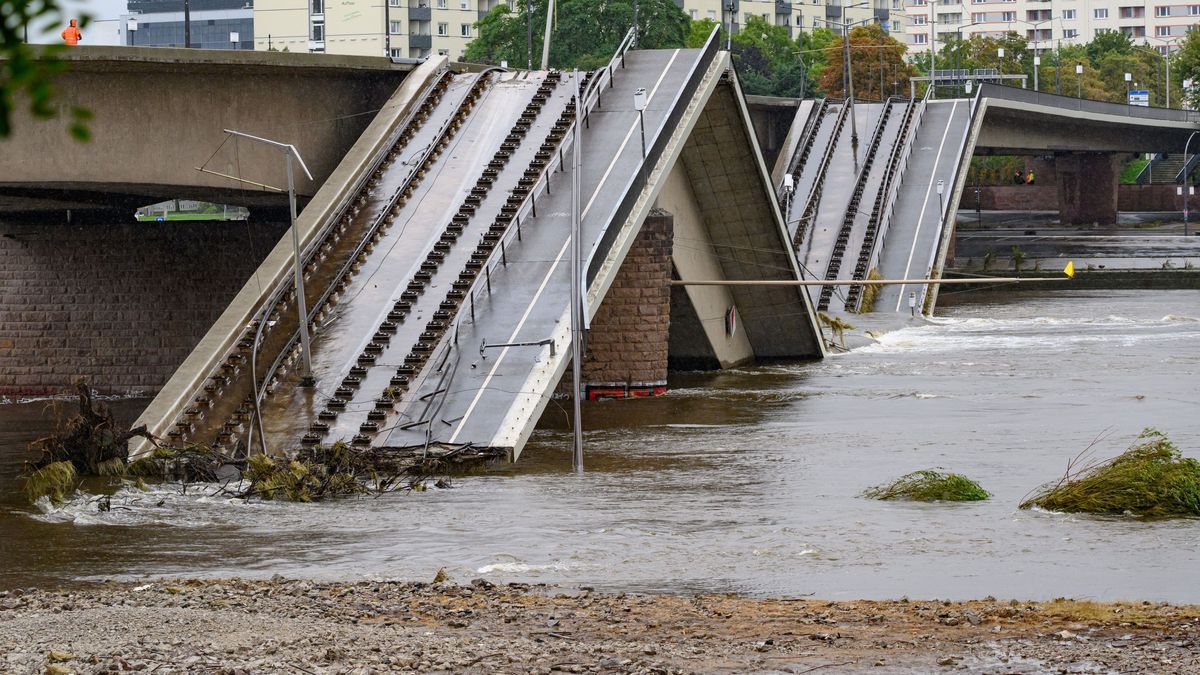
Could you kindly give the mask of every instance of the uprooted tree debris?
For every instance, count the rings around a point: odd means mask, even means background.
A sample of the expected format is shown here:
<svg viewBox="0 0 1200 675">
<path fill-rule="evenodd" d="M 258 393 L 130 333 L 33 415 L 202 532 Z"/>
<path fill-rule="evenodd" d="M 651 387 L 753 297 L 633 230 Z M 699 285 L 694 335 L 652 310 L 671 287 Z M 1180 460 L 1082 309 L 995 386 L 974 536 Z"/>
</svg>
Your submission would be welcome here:
<svg viewBox="0 0 1200 675">
<path fill-rule="evenodd" d="M 960 474 L 939 472 L 932 470 L 922 470 L 905 475 L 890 483 L 870 488 L 863 493 L 865 497 L 881 500 L 900 500 L 930 502 L 937 501 L 979 501 L 988 499 L 991 495 L 976 482 Z"/>
<path fill-rule="evenodd" d="M 449 476 L 500 458 L 502 452 L 464 445 L 427 452 L 424 448 L 354 447 L 339 441 L 331 445 L 306 448 L 286 457 L 239 453 L 234 456 L 205 445 L 173 446 L 163 444 L 142 426 L 119 432 L 108 407 L 94 400 L 86 380 L 79 379 L 74 386 L 79 399 L 79 413 L 54 434 L 29 444 L 41 457 L 26 463 L 25 490 L 31 502 L 45 497 L 56 503 L 66 500 L 86 477 L 103 477 L 144 487 L 144 480 L 172 481 L 186 485 L 209 484 L 220 494 L 237 498 L 310 502 L 351 495 L 370 495 L 403 490 L 422 491 L 430 482 L 439 487 L 449 486 Z M 156 447 L 152 452 L 131 461 L 128 440 L 139 436 L 150 440 Z"/>
<path fill-rule="evenodd" d="M 1116 457 L 1105 461 L 1088 461 L 1084 458 L 1090 448 L 1070 462 L 1064 476 L 1056 482 L 1044 485 L 1021 503 L 1020 508 L 1039 507 L 1050 511 L 1118 515 L 1131 515 L 1151 518 L 1200 517 L 1200 461 L 1183 457 L 1178 449 L 1162 432 L 1147 427 L 1127 451 Z"/>
</svg>

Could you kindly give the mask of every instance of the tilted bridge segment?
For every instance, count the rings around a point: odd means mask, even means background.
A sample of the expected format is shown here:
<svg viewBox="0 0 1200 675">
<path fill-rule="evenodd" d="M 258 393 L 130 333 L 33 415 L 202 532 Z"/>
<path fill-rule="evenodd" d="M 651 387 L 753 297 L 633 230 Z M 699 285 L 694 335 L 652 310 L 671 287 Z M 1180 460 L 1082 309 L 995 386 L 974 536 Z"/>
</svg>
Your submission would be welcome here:
<svg viewBox="0 0 1200 675">
<path fill-rule="evenodd" d="M 861 138 L 857 158 L 852 154 L 846 101 L 828 99 L 781 106 L 781 110 L 798 110 L 771 176 L 803 269 L 808 278 L 835 280 L 938 278 L 945 265 L 953 239 L 953 228 L 971 157 L 977 154 L 1054 155 L 1062 222 L 1115 222 L 1119 154 L 1181 151 L 1190 133 L 1200 129 L 1200 113 L 1091 101 L 985 83 L 971 99 L 857 102 L 854 106 Z M 848 284 L 814 291 L 813 300 L 820 311 L 907 311 L 910 296 L 920 310 L 933 311 L 937 285 L 898 285 L 869 290 L 863 285 Z"/>
<path fill-rule="evenodd" d="M 177 442 L 283 449 L 342 440 L 361 446 L 474 446 L 505 449 L 515 459 L 562 380 L 572 346 L 569 330 L 572 166 L 576 105 L 582 118 L 581 225 L 587 316 L 594 322 L 638 242 L 649 217 L 671 224 L 670 276 L 683 279 L 800 277 L 729 59 L 712 38 L 703 49 L 630 51 L 628 38 L 609 65 L 586 75 L 586 95 L 577 103 L 570 76 L 556 72 L 450 73 L 444 60 L 425 62 L 408 77 L 337 169 L 346 179 L 320 189 L 300 217 L 315 387 L 300 386 L 302 366 L 287 241 L 280 244 L 141 416 L 153 433 Z M 670 341 L 689 356 L 727 367 L 762 358 L 818 358 L 825 353 L 808 296 L 796 288 L 688 288 L 675 296 L 693 331 Z M 637 334 L 641 319 L 636 316 L 591 328 Z M 632 105 L 636 88 L 646 91 L 647 105 L 641 116 Z"/>
</svg>

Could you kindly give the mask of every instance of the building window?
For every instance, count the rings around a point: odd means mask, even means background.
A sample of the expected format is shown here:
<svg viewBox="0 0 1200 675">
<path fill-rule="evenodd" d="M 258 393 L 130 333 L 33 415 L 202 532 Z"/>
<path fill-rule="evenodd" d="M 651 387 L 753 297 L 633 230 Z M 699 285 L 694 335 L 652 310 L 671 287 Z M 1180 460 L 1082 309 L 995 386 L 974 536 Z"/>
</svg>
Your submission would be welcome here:
<svg viewBox="0 0 1200 675">
<path fill-rule="evenodd" d="M 910 17 L 912 25 L 922 26 L 927 24 L 927 17 L 924 15 L 914 15 Z"/>
<path fill-rule="evenodd" d="M 1098 28 L 1094 31 L 1096 36 L 1098 36 L 1112 32 L 1112 29 L 1108 28 Z"/>
<path fill-rule="evenodd" d="M 1200 16 L 1200 5 L 1188 5 L 1189 15 L 1194 16 Z"/>
<path fill-rule="evenodd" d="M 928 35 L 923 33 L 919 34 L 914 34 L 913 39 L 914 37 L 913 44 L 923 45 L 928 43 Z"/>
<path fill-rule="evenodd" d="M 1078 37 L 1078 29 L 1064 29 L 1063 34 L 1064 39 L 1072 39 Z"/>
<path fill-rule="evenodd" d="M 389 32 L 394 35 L 402 33 L 402 22 L 398 20 L 391 20 L 389 23 Z"/>
<path fill-rule="evenodd" d="M 468 0 L 460 0 L 460 9 L 465 10 L 469 9 L 469 5 Z"/>
<path fill-rule="evenodd" d="M 320 42 L 324 40 L 324 23 L 314 23 L 311 27 L 311 40 Z"/>
<path fill-rule="evenodd" d="M 1062 12 L 1062 20 L 1076 20 L 1076 9 L 1064 9 Z"/>
<path fill-rule="evenodd" d="M 1108 19 L 1108 8 L 1094 8 L 1094 19 Z"/>
<path fill-rule="evenodd" d="M 439 22 L 437 25 L 437 35 L 444 37 L 449 35 L 448 28 L 448 23 L 444 22 Z"/>
<path fill-rule="evenodd" d="M 324 13 L 324 0 L 311 0 L 311 13 L 319 15 Z"/>
<path fill-rule="evenodd" d="M 446 9 L 447 7 L 447 0 L 437 0 L 437 8 L 440 9 Z"/>
<path fill-rule="evenodd" d="M 1016 11 L 1007 11 L 1001 13 L 1001 22 L 1011 22 L 1016 21 Z"/>
<path fill-rule="evenodd" d="M 402 50 L 397 48 L 393 48 L 389 51 L 391 58 L 402 58 Z"/>
<path fill-rule="evenodd" d="M 689 11 L 689 15 L 690 19 L 695 20 L 697 19 L 697 15 L 698 13 L 696 9 L 690 9 Z"/>
<path fill-rule="evenodd" d="M 388 4 L 390 8 L 391 7 L 398 8 L 402 6 L 401 4 L 401 0 L 388 0 Z"/>
<path fill-rule="evenodd" d="M 446 49 L 439 49 L 437 53 L 438 53 L 439 56 L 448 56 L 450 50 Z"/>
<path fill-rule="evenodd" d="M 1165 17 L 1170 16 L 1170 8 L 1166 6 L 1155 6 L 1155 17 Z"/>
<path fill-rule="evenodd" d="M 464 24 L 460 24 L 460 33 L 461 37 L 471 37 L 471 24 L 467 23 L 462 23 Z"/>
</svg>

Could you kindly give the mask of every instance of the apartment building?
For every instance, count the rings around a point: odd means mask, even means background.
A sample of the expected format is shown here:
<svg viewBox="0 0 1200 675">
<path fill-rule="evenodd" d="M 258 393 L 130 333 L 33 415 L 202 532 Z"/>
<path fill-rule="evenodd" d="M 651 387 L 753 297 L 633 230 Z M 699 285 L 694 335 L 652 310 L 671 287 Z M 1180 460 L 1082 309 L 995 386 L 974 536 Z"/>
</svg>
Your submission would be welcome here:
<svg viewBox="0 0 1200 675">
<path fill-rule="evenodd" d="M 255 0 L 253 8 L 254 26 L 254 48 L 260 50 L 281 50 L 419 58 L 439 53 L 460 60 L 467 45 L 477 34 L 476 22 L 503 0 Z M 822 27 L 840 30 L 840 23 L 888 23 L 892 5 L 900 7 L 901 0 L 674 0 L 692 19 L 710 19 L 728 26 L 731 22 L 735 33 L 751 16 L 758 16 L 771 23 L 788 27 L 792 35 Z"/>
<path fill-rule="evenodd" d="M 830 28 L 840 32 L 842 23 L 876 23 L 887 24 L 893 1 L 898 4 L 902 0 L 674 0 L 693 20 L 708 19 L 728 26 L 732 20 L 732 32 L 736 33 L 751 17 L 757 16 L 772 24 L 789 27 L 791 35 L 795 37 L 802 31 L 810 31 L 815 28 Z"/>
<path fill-rule="evenodd" d="M 254 8 L 255 35 L 254 46 L 257 50 L 284 50 L 356 55 L 389 55 L 393 57 L 421 58 L 436 54 L 448 55 L 452 59 L 461 59 L 467 45 L 477 34 L 475 23 L 496 5 L 501 4 L 499 0 L 256 0 Z"/>
<path fill-rule="evenodd" d="M 908 45 L 910 53 L 929 50 L 932 31 L 938 45 L 961 34 L 964 38 L 974 35 L 1002 36 L 1010 31 L 1026 37 L 1033 49 L 1043 52 L 1064 43 L 1086 43 L 1104 32 L 1121 31 L 1138 43 L 1147 43 L 1163 53 L 1175 48 L 1175 44 L 1195 25 L 1200 23 L 1200 4 L 1162 0 L 1135 3 L 1128 0 L 969 0 L 965 3 L 946 0 L 906 0 L 902 11 L 903 39 Z"/>
</svg>

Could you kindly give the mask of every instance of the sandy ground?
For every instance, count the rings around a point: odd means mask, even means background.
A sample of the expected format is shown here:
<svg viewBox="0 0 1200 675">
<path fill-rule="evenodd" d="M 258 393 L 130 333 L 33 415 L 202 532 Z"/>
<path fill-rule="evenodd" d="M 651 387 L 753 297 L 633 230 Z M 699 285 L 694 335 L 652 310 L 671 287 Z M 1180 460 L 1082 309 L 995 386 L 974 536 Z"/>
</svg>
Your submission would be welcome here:
<svg viewBox="0 0 1200 675">
<path fill-rule="evenodd" d="M 597 594 L 584 587 L 569 589 L 517 584 L 368 582 L 343 584 L 277 579 L 266 581 L 157 581 L 149 584 L 101 583 L 82 590 L 24 590 L 0 592 L 0 671 L 19 673 L 358 673 L 387 672 L 506 673 L 593 672 L 649 673 L 732 672 L 830 673 L 969 672 L 976 673 L 1079 672 L 1200 673 L 1200 606 L 1135 603 L 1101 604 L 1063 600 L 1041 603 L 989 600 L 966 602 L 912 601 L 829 602 L 807 598 L 756 599 L 721 595 L 698 596 Z"/>
</svg>

